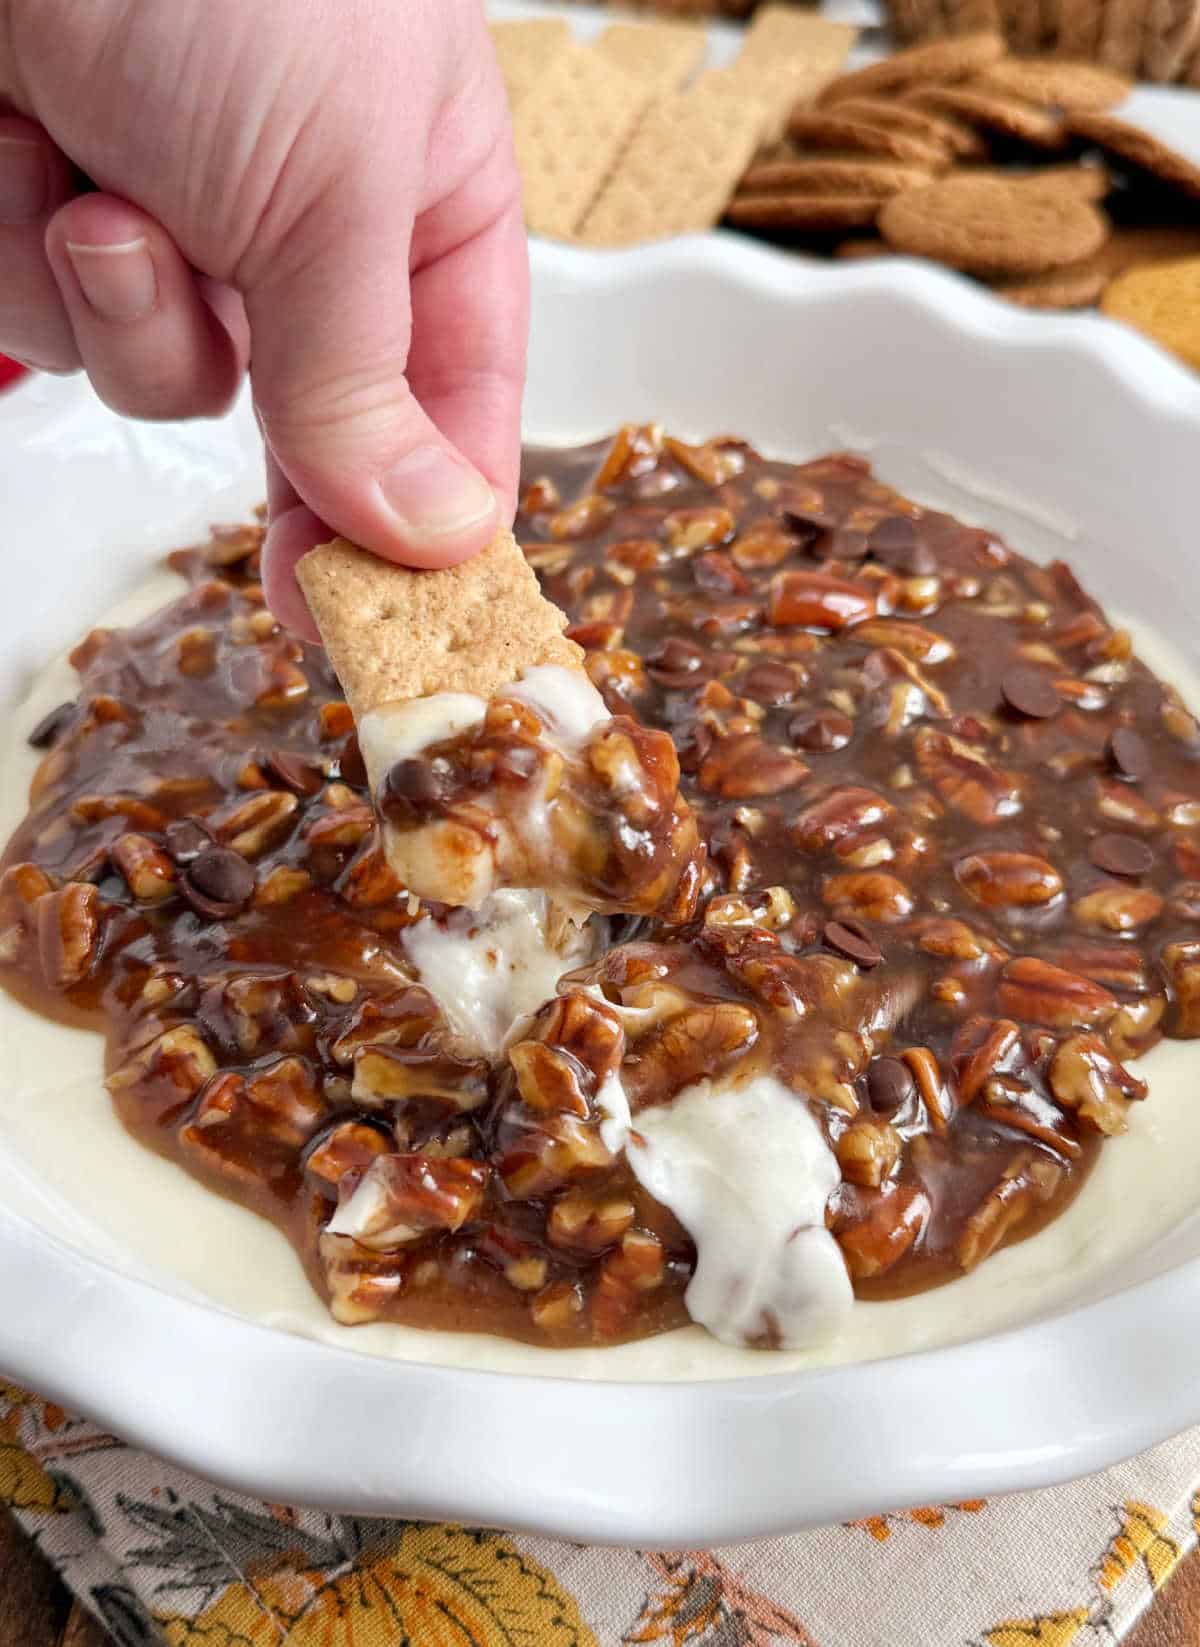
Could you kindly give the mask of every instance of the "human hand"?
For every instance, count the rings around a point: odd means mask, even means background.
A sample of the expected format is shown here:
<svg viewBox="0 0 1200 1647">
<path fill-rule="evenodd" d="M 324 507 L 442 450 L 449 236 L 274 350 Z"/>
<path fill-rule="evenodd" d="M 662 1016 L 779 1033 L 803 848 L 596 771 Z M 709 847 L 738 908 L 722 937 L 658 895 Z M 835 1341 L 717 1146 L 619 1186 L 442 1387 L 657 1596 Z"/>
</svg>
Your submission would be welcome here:
<svg viewBox="0 0 1200 1647">
<path fill-rule="evenodd" d="M 283 622 L 316 637 L 292 573 L 298 557 L 334 531 L 408 566 L 448 565 L 480 549 L 514 513 L 528 300 L 525 242 L 506 102 L 478 0 L 87 0 L 0 0 L 0 350 L 50 371 L 86 370 L 99 395 L 117 411 L 149 419 L 216 415 L 227 406 L 247 366 L 267 450 L 270 523 L 263 568 L 269 602 Z"/>
</svg>

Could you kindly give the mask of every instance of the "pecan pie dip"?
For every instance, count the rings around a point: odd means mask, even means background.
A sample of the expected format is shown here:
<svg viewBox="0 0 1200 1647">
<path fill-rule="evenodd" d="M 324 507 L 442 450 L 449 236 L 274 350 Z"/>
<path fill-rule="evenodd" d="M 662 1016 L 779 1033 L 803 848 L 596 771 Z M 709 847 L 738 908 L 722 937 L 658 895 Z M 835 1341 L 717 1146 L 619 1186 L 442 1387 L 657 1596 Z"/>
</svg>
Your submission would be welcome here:
<svg viewBox="0 0 1200 1647">
<path fill-rule="evenodd" d="M 998 1248 L 1076 1212 L 1070 1202 L 1147 1087 L 1126 1067 L 1161 1038 L 1200 1034 L 1200 775 L 1195 721 L 1062 567 L 1036 568 L 986 533 L 900 499 L 849 456 L 786 466 L 729 439 L 692 447 L 631 427 L 609 445 L 528 455 L 519 537 L 611 713 L 671 734 L 707 855 L 692 914 L 592 916 L 555 994 L 557 963 L 501 1010 L 485 1053 L 454 1020 L 475 943 L 469 915 L 410 899 L 379 852 L 352 721 L 322 654 L 281 634 L 261 604 L 255 527 L 217 533 L 210 546 L 173 557 L 192 591 L 134 628 L 95 632 L 74 652 L 80 695 L 34 731 L 45 753 L 4 865 L 4 983 L 27 1006 L 107 1030 L 111 1094 L 133 1135 L 285 1229 L 337 1320 L 481 1330 L 549 1347 L 614 1344 L 698 1320 L 732 1342 L 794 1346 L 839 1328 L 852 1301 L 905 1297 L 972 1270 Z M 435 748 L 452 774 L 479 748 L 477 727 Z M 462 791 L 450 784 L 422 804 L 452 807 Z M 440 968 L 425 956 L 459 937 Z"/>
</svg>

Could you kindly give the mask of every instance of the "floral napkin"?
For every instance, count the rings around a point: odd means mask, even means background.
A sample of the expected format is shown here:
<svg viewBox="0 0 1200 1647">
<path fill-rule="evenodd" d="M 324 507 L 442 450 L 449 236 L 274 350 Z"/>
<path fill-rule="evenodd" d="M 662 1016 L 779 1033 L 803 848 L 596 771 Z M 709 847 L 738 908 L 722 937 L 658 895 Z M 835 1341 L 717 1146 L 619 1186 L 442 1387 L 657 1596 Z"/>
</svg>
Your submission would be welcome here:
<svg viewBox="0 0 1200 1647">
<path fill-rule="evenodd" d="M 221 1491 L 16 1388 L 0 1385 L 0 1497 L 121 1647 L 549 1647 L 623 1647 L 643 1643 L 699 1647 L 1113 1647 L 1196 1540 L 1200 1512 L 1200 1429 L 1076 1485 L 993 1500 L 924 1507 L 727 1549 L 678 1553 L 615 1550 L 467 1528 L 301 1511 Z"/>
</svg>

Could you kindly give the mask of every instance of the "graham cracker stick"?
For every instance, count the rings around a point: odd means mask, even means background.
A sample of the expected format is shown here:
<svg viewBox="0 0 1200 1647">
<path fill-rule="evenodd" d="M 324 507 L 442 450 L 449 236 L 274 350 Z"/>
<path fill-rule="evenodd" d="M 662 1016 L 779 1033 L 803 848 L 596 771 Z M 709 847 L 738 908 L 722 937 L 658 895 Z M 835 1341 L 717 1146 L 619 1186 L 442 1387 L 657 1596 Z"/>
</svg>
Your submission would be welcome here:
<svg viewBox="0 0 1200 1647">
<path fill-rule="evenodd" d="M 511 105 L 514 109 L 535 83 L 545 74 L 554 57 L 572 42 L 572 33 L 569 23 L 563 18 L 546 17 L 539 19 L 501 21 L 491 24 L 492 40 Z"/>
<path fill-rule="evenodd" d="M 645 82 L 623 72 L 605 55 L 572 43 L 553 58 L 545 74 L 532 86 L 514 111 L 514 134 L 523 187 L 526 225 L 533 232 L 560 239 L 572 238 L 616 162 L 654 92 Z"/>
<path fill-rule="evenodd" d="M 595 49 L 608 57 L 625 72 L 648 82 L 655 95 L 663 95 L 677 90 L 687 82 L 699 67 L 707 51 L 707 38 L 704 30 L 693 25 L 663 22 L 659 23 L 614 23 L 603 30 L 594 43 Z"/>
<path fill-rule="evenodd" d="M 659 100 L 644 117 L 612 175 L 585 218 L 579 237 L 584 244 L 599 246 L 626 245 L 709 229 L 717 223 L 758 146 L 767 114 L 762 105 L 740 89 L 715 95 L 710 91 L 695 89 Z"/>
<path fill-rule="evenodd" d="M 562 632 L 567 621 L 561 611 L 543 597 L 534 574 L 510 531 L 502 531 L 485 550 L 465 563 L 442 570 L 410 570 L 385 561 L 339 539 L 311 551 L 298 562 L 297 577 L 356 720 L 384 704 L 405 702 L 440 692 L 466 692 L 487 699 L 538 663 L 578 668 L 583 654 Z"/>
<path fill-rule="evenodd" d="M 784 6 L 761 7 L 747 31 L 742 50 L 728 71 L 731 81 L 766 107 L 765 141 L 778 141 L 794 108 L 806 106 L 840 73 L 859 33 L 850 25 L 840 24 Z"/>
</svg>

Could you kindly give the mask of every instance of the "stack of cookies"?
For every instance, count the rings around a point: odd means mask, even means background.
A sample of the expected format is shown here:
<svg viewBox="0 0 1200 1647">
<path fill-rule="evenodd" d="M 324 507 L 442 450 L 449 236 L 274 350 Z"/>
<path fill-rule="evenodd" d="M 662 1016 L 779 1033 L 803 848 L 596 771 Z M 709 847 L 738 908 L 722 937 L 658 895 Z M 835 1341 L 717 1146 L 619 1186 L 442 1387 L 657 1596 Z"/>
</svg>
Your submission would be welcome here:
<svg viewBox="0 0 1200 1647">
<path fill-rule="evenodd" d="M 1048 52 L 1068 60 L 1091 61 L 1139 79 L 1200 85 L 1200 0 L 904 0 L 902 0 L 887 0 L 893 34 L 905 42 L 928 42 L 984 30 L 1002 35 L 1013 52 L 1024 55 Z"/>
<path fill-rule="evenodd" d="M 1013 58 L 998 34 L 979 33 L 908 49 L 829 83 L 814 106 L 793 111 L 782 143 L 763 153 L 745 173 L 725 216 L 728 223 L 808 250 L 855 258 L 902 253 L 930 258 L 985 282 L 1002 296 L 1026 306 L 1075 308 L 1095 304 L 1124 313 L 1133 268 L 1200 256 L 1200 168 L 1113 113 L 1130 89 L 1128 80 L 1106 67 L 1051 58 Z"/>
</svg>

